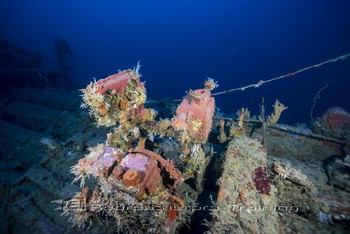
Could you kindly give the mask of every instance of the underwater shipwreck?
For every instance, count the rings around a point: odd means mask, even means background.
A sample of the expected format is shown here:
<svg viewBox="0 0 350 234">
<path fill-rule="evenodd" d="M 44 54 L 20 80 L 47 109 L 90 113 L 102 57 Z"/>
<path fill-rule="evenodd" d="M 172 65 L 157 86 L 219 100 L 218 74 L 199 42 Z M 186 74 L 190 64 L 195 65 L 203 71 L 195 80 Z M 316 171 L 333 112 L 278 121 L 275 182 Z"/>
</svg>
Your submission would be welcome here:
<svg viewBox="0 0 350 234">
<path fill-rule="evenodd" d="M 209 78 L 196 90 L 190 90 L 184 98 L 178 102 L 166 100 L 147 99 L 146 89 L 141 81 L 138 64 L 134 69 L 124 70 L 100 80 L 91 82 L 82 92 L 51 89 L 17 88 L 1 98 L 1 121 L 2 186 L 1 190 L 2 232 L 27 233 L 253 233 L 347 233 L 350 225 L 350 114 L 339 107 L 332 108 L 313 120 L 311 129 L 301 125 L 296 127 L 278 123 L 279 117 L 284 114 L 288 104 L 276 100 L 273 113 L 266 113 L 262 102 L 260 113 L 251 113 L 243 105 L 233 118 L 216 111 L 214 90 L 217 86 L 216 82 Z M 255 87 L 261 86 L 264 81 L 260 81 Z"/>
</svg>

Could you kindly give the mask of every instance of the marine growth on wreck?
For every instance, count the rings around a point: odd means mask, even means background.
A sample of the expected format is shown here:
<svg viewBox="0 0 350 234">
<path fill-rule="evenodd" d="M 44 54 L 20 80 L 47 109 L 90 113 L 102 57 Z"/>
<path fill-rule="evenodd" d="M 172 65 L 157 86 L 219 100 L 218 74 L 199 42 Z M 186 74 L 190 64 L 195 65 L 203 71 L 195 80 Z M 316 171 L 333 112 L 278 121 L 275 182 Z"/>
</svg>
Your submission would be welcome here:
<svg viewBox="0 0 350 234">
<path fill-rule="evenodd" d="M 146 89 L 140 80 L 139 65 L 132 70 L 125 70 L 101 80 L 95 81 L 82 90 L 83 94 L 83 108 L 88 108 L 91 116 L 95 118 L 99 126 L 114 126 L 108 134 L 106 142 L 97 145 L 89 149 L 90 152 L 70 169 L 75 176 L 74 182 L 79 181 L 82 189 L 75 197 L 63 203 L 63 212 L 78 227 L 90 226 L 94 224 L 96 215 L 104 215 L 113 222 L 118 223 L 115 227 L 116 231 L 120 231 L 134 233 L 143 230 L 152 230 L 157 233 L 162 232 L 173 233 L 186 222 L 188 222 L 193 210 L 186 209 L 186 205 L 195 204 L 196 198 L 202 186 L 204 172 L 208 161 L 202 148 L 202 144 L 206 143 L 212 124 L 215 107 L 215 102 L 211 95 L 211 91 L 216 87 L 216 83 L 211 79 L 206 80 L 203 89 L 194 90 L 189 92 L 178 107 L 175 115 L 170 119 L 156 119 L 157 111 L 144 106 L 146 99 Z M 167 156 L 154 152 L 153 142 L 155 138 L 174 138 L 181 149 L 176 163 Z M 94 188 L 87 187 L 85 182 L 88 177 L 93 177 L 98 181 L 98 185 Z M 194 179 L 195 187 L 189 191 L 184 182 L 190 179 Z M 73 210 L 70 205 L 84 202 L 84 210 Z M 187 196 L 190 191 L 193 195 Z"/>
<path fill-rule="evenodd" d="M 2 113 L 5 120 L 0 121 L 3 135 L 4 149 L 11 149 L 13 157 L 9 156 L 5 169 L 13 174 L 8 188 L 14 190 L 6 196 L 9 201 L 7 211 L 15 232 L 20 232 L 22 227 L 14 224 L 31 223 L 26 228 L 29 232 L 102 233 L 272 233 L 299 233 L 330 232 L 345 233 L 349 226 L 350 214 L 350 147 L 350 113 L 339 107 L 330 108 L 322 116 L 313 118 L 311 129 L 303 125 L 292 126 L 281 124 L 280 118 L 288 114 L 289 108 L 276 99 L 271 112 L 267 113 L 264 98 L 260 105 L 260 113 L 252 113 L 242 104 L 234 117 L 221 114 L 215 103 L 215 96 L 226 92 L 214 93 L 218 85 L 213 79 L 207 77 L 202 88 L 188 91 L 181 101 L 149 99 L 137 65 L 134 69 L 124 70 L 100 80 L 95 80 L 79 92 L 64 93 L 58 90 L 16 89 L 11 92 Z M 22 127 L 9 122 L 18 121 Z M 17 154 L 25 155 L 18 160 Z M 244 88 L 260 86 L 251 85 Z"/>
<path fill-rule="evenodd" d="M 140 79 L 139 64 L 133 69 L 125 70 L 101 80 L 95 81 L 82 90 L 83 103 L 81 107 L 86 108 L 99 126 L 110 127 L 105 141 L 91 147 L 86 155 L 70 168 L 75 177 L 72 183 L 78 183 L 82 189 L 69 199 L 56 201 L 65 215 L 75 228 L 90 230 L 98 226 L 104 230 L 129 233 L 140 233 L 146 231 L 154 233 L 178 233 L 193 221 L 198 212 L 205 212 L 209 218 L 201 220 L 209 233 L 266 233 L 309 232 L 320 226 L 336 223 L 343 225 L 349 220 L 350 201 L 346 192 L 338 192 L 337 197 L 326 187 L 326 176 L 317 174 L 321 165 L 310 158 L 296 161 L 293 155 L 301 155 L 293 145 L 304 139 L 303 146 L 297 148 L 310 151 L 310 155 L 321 150 L 319 157 L 324 157 L 343 147 L 348 150 L 350 116 L 347 112 L 336 109 L 330 110 L 320 119 L 316 119 L 314 123 L 318 133 L 277 124 L 282 112 L 288 108 L 277 100 L 274 106 L 274 112 L 266 117 L 263 109 L 258 117 L 250 115 L 248 109 L 243 108 L 239 111 L 236 118 L 226 118 L 219 113 L 215 113 L 215 100 L 210 93 L 218 85 L 210 77 L 206 80 L 202 89 L 190 90 L 177 107 L 172 117 L 167 118 L 159 117 L 156 109 L 147 107 L 146 89 Z M 343 160 L 339 159 L 335 162 L 341 170 L 335 172 L 331 163 L 327 170 L 328 181 L 333 185 L 349 191 L 348 185 L 345 178 L 349 177 L 347 157 Z M 211 202 L 204 205 L 198 203 L 209 169 L 217 176 L 217 189 L 205 199 Z M 315 224 L 304 227 L 311 219 Z M 325 194 L 325 188 L 329 190 L 329 195 Z M 324 144 L 334 144 L 327 148 Z M 171 149 L 166 151 L 164 144 Z"/>
</svg>

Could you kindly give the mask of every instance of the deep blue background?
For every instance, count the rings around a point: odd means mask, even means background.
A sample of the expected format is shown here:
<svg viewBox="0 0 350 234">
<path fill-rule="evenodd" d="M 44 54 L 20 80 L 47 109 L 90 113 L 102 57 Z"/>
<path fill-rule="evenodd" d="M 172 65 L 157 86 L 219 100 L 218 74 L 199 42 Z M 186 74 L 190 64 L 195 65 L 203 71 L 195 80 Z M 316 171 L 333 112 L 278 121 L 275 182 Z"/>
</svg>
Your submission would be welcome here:
<svg viewBox="0 0 350 234">
<path fill-rule="evenodd" d="M 159 0 L 103 0 L 98 1 L 78 0 L 0 0 L 0 37 L 42 54 L 51 63 L 50 67 L 57 66 L 54 50 L 54 40 L 56 36 L 62 37 L 69 42 L 74 53 L 73 58 L 69 61 L 75 68 L 71 75 L 77 88 L 82 88 L 94 78 L 101 79 L 122 69 L 133 68 L 139 59 L 142 65 L 141 72 L 146 83 L 147 90 L 150 95 L 160 97 L 181 98 L 187 90 L 201 88 L 204 80 L 209 76 L 217 80 L 220 86 L 216 91 L 229 89 L 272 78 L 350 52 L 350 0 L 266 0 L 262 1 L 244 0 L 179 0 L 175 1 Z M 349 86 L 350 82 L 350 59 L 343 61 L 305 72 L 294 77 L 270 83 L 260 87 L 218 96 L 216 99 L 218 107 L 225 113 L 233 113 L 242 106 L 249 108 L 253 114 L 258 114 L 261 98 L 264 97 L 269 113 L 276 98 L 289 107 L 282 117 L 281 123 L 309 122 L 310 109 L 317 91 L 328 82 L 329 88 L 323 91 L 316 107 L 314 116 L 320 116 L 328 107 L 337 106 L 350 110 Z"/>
</svg>

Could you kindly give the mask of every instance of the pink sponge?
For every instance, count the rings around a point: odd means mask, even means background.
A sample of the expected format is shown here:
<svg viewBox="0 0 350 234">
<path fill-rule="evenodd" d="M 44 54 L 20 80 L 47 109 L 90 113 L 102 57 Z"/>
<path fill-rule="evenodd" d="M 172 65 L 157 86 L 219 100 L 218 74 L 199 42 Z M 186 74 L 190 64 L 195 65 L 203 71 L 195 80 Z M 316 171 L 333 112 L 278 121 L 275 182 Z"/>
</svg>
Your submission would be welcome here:
<svg viewBox="0 0 350 234">
<path fill-rule="evenodd" d="M 108 76 L 107 78 L 99 80 L 97 83 L 98 85 L 98 91 L 97 91 L 99 94 L 103 94 L 109 90 L 115 91 L 118 95 L 123 96 L 125 91 L 127 87 L 128 82 L 132 79 L 137 83 L 137 85 L 143 88 L 143 86 L 140 81 L 140 78 L 138 74 L 132 70 L 128 69 L 130 70 L 125 70 L 116 74 Z"/>
<path fill-rule="evenodd" d="M 190 134 L 197 143 L 205 142 L 206 141 L 210 131 L 212 123 L 212 119 L 215 109 L 215 101 L 211 94 L 209 90 L 205 89 L 197 89 L 199 90 L 190 91 L 184 98 L 182 102 L 177 109 L 176 116 L 173 120 L 172 124 L 175 129 L 189 132 Z"/>
</svg>

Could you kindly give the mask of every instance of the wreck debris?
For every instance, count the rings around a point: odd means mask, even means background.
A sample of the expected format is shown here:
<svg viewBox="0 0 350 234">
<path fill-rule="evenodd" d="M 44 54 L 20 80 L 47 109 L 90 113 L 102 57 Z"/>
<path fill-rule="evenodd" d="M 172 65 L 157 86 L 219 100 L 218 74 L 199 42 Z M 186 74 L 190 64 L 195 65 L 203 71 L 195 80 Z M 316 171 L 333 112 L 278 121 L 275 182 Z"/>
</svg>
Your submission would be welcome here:
<svg viewBox="0 0 350 234">
<path fill-rule="evenodd" d="M 302 173 L 302 172 L 291 167 L 286 166 L 281 163 L 277 161 L 274 161 L 271 167 L 271 171 L 281 177 L 281 178 L 289 180 L 299 185 L 305 186 L 310 192 L 314 190 L 315 186 L 312 181 L 309 180 L 307 176 Z"/>
<path fill-rule="evenodd" d="M 176 117 L 172 120 L 172 124 L 177 131 L 182 131 L 189 135 L 192 141 L 196 143 L 201 143 L 206 141 L 210 131 L 212 123 L 212 117 L 215 111 L 215 103 L 214 99 L 210 95 L 210 91 L 206 89 L 199 89 L 194 91 L 190 90 L 187 96 L 183 100 L 177 109 L 176 113 Z"/>
<path fill-rule="evenodd" d="M 211 233 L 222 233 L 226 232 L 245 233 L 277 233 L 280 229 L 277 211 L 272 209 L 267 209 L 261 212 L 262 207 L 271 207 L 277 204 L 276 189 L 271 183 L 267 175 L 266 164 L 266 153 L 262 145 L 255 140 L 243 136 L 238 138 L 233 138 L 229 143 L 227 148 L 225 161 L 223 165 L 223 172 L 219 182 L 220 189 L 217 200 L 214 205 L 219 208 L 212 211 L 213 220 L 207 224 Z"/>
<path fill-rule="evenodd" d="M 137 149 L 132 149 L 128 152 L 135 153 L 140 153 L 147 156 L 150 159 L 155 160 L 160 164 L 160 168 L 165 169 L 170 175 L 173 180 L 174 178 L 174 182 L 175 186 L 177 183 L 184 181 L 183 180 L 181 176 L 181 172 L 176 169 L 173 161 L 169 161 L 165 159 L 159 155 L 151 151 L 145 149 L 135 148 Z"/>
<path fill-rule="evenodd" d="M 331 161 L 331 163 L 324 163 L 325 168 L 328 178 L 328 182 L 329 184 L 348 192 L 350 192 L 350 154 L 348 154 L 343 158 L 338 157 Z"/>
<path fill-rule="evenodd" d="M 345 110 L 339 107 L 334 107 L 327 110 L 321 118 L 316 118 L 312 123 L 313 131 L 316 133 L 335 140 L 331 141 L 338 142 L 344 142 L 349 143 L 350 135 L 350 114 Z"/>
<path fill-rule="evenodd" d="M 343 128 L 346 125 L 350 125 L 350 114 L 345 110 L 339 107 L 334 107 L 329 109 L 325 112 L 325 113 L 322 118 L 323 124 L 326 128 L 335 129 Z"/>
<path fill-rule="evenodd" d="M 65 193 L 64 198 L 70 198 L 62 202 L 64 212 L 77 227 L 83 227 L 101 231 L 111 231 L 136 232 L 152 227 L 155 232 L 174 233 L 192 213 L 188 211 L 189 204 L 195 204 L 198 193 L 203 187 L 203 173 L 210 157 L 216 157 L 225 150 L 225 145 L 218 144 L 215 136 L 208 136 L 206 141 L 197 143 L 189 132 L 174 129 L 171 119 L 154 120 L 157 113 L 142 106 L 131 110 L 129 117 L 117 123 L 116 127 L 107 129 L 105 134 L 94 129 L 93 133 L 86 137 L 84 131 L 91 131 L 84 122 L 79 130 L 71 139 L 67 139 L 67 130 L 59 129 L 61 136 L 45 134 L 34 135 L 38 146 L 45 151 L 56 146 L 47 139 L 54 139 L 64 149 L 61 158 L 59 150 L 48 150 L 54 154 L 39 167 L 32 167 L 25 175 L 19 187 L 23 190 L 30 182 L 55 198 Z M 324 184 L 324 180 L 316 181 L 303 170 L 279 160 L 269 169 L 265 160 L 259 160 L 264 151 L 271 155 L 271 148 L 263 149 L 257 141 L 246 137 L 246 132 L 250 132 L 248 120 L 244 119 L 244 127 L 239 128 L 236 124 L 232 124 L 235 134 L 231 135 L 228 151 L 225 155 L 224 173 L 231 171 L 230 178 L 221 175 L 219 199 L 215 202 L 220 211 L 212 211 L 214 218 L 210 231 L 222 230 L 234 232 L 236 230 L 253 231 L 260 230 L 274 231 L 277 225 L 279 232 L 302 232 L 303 228 L 300 223 L 327 225 L 337 225 L 341 222 L 348 222 L 348 203 L 345 190 L 339 197 L 339 189 L 334 196 L 316 194 L 320 188 L 334 192 L 332 186 Z M 303 136 L 274 130 L 270 128 L 267 134 L 276 138 L 283 156 L 287 154 L 294 157 L 287 148 L 296 148 L 306 154 L 321 158 L 316 149 L 323 150 L 321 144 L 316 139 L 307 139 L 310 149 L 300 143 L 306 141 Z M 56 174 L 70 182 L 69 173 L 64 174 L 64 166 L 74 164 L 79 157 L 78 151 L 82 154 L 87 147 L 91 147 L 85 158 L 78 162 L 73 171 L 78 176 L 93 177 L 97 180 L 86 180 L 86 187 L 75 194 L 71 192 L 76 190 L 74 184 L 62 185 Z M 268 214 L 272 214 L 271 225 L 261 224 L 266 218 L 258 208 L 277 207 L 277 202 L 291 201 L 279 194 L 285 188 L 299 189 L 294 198 L 300 202 L 294 210 L 270 210 Z M 30 209 L 31 213 L 36 201 L 22 196 L 12 209 L 11 214 L 22 214 Z M 19 152 L 18 146 L 31 140 L 21 140 L 26 133 L 2 123 L 7 135 L 16 135 L 16 143 L 10 142 L 12 148 Z M 232 196 L 238 203 L 240 207 L 227 203 L 231 211 L 224 211 L 218 204 L 230 200 Z M 311 161 L 307 163 L 309 169 L 321 174 L 323 173 L 320 165 Z M 105 99 L 110 102 L 116 97 L 112 91 L 106 91 Z M 337 161 L 334 167 L 348 168 L 348 161 Z M 216 223 L 218 215 L 226 218 L 225 223 Z M 88 119 L 85 111 L 79 111 L 79 117 Z M 74 209 L 73 204 L 86 204 L 80 209 Z M 75 148 L 76 138 L 85 138 Z M 221 130 L 225 131 L 231 120 L 225 125 L 223 121 Z M 56 118 L 71 117 L 66 112 Z M 47 123 L 50 130 L 60 127 Z M 17 166 L 19 162 L 10 162 L 9 167 Z M 327 220 L 327 223 L 317 222 L 317 218 Z M 107 131 L 112 132 L 104 143 Z M 260 140 L 260 134 L 251 136 Z M 76 117 L 74 125 L 82 119 Z M 25 151 L 28 156 L 33 157 L 31 152 Z M 107 115 L 109 110 L 105 113 L 101 111 L 100 115 Z M 103 137 L 98 140 L 94 139 L 98 135 Z M 168 143 L 168 149 L 161 148 Z M 33 125 L 33 130 L 41 127 Z M 219 133 L 219 129 L 214 129 L 214 133 Z M 31 192 L 21 192 L 33 196 Z M 233 211 L 235 221 L 231 220 Z M 77 164 L 85 169 L 81 171 Z M 118 228 L 112 226 L 118 222 Z M 55 167 L 54 173 L 49 171 Z M 163 210 L 155 210 L 164 206 Z M 334 226 L 328 227 L 334 231 Z M 43 223 L 41 219 L 37 223 Z M 294 145 L 288 144 L 293 141 Z"/>
<path fill-rule="evenodd" d="M 300 129 L 286 125 L 278 124 L 276 124 L 268 127 L 272 128 L 277 129 L 279 130 L 292 132 L 303 136 L 308 136 L 314 138 L 337 143 L 341 145 L 344 144 L 346 144 L 346 141 L 344 141 L 330 137 L 325 136 L 320 134 L 316 134 L 310 131 L 306 131 L 302 129 Z"/>
<path fill-rule="evenodd" d="M 111 170 L 113 165 L 120 160 L 123 154 L 123 150 L 113 148 L 113 147 L 102 145 L 104 144 L 100 144 L 90 149 L 90 153 L 84 158 L 79 160 L 79 161 L 76 165 L 72 166 L 71 171 L 75 176 L 74 182 L 81 180 L 80 186 L 84 188 L 85 182 L 85 178 L 89 178 L 91 176 L 95 177 L 104 176 L 108 176 Z"/>
<path fill-rule="evenodd" d="M 182 207 L 186 206 L 182 199 L 182 184 L 185 179 L 173 161 L 169 160 L 147 148 L 147 136 L 152 136 L 152 143 L 155 135 L 177 138 L 186 157 L 182 159 L 182 163 L 184 174 L 196 179 L 197 193 L 201 192 L 201 186 L 204 176 L 204 171 L 208 161 L 202 148 L 201 144 L 206 143 L 211 127 L 215 103 L 209 92 L 218 85 L 211 79 L 206 80 L 205 88 L 189 92 L 177 109 L 177 114 L 171 121 L 167 119 L 155 120 L 157 111 L 143 107 L 146 101 L 146 91 L 140 80 L 139 65 L 133 70 L 125 70 L 101 80 L 93 82 L 83 90 L 83 102 L 82 107 L 90 109 L 90 114 L 94 116 L 100 126 L 116 126 L 112 132 L 108 134 L 106 143 L 90 148 L 90 153 L 71 168 L 71 172 L 76 176 L 73 182 L 81 180 L 81 186 L 85 185 L 85 178 L 94 177 L 101 184 L 97 189 L 95 201 L 121 202 L 127 205 L 147 204 L 168 207 L 176 203 Z M 166 208 L 166 215 L 158 211 L 151 215 L 157 218 L 157 226 L 151 225 L 157 231 L 164 230 L 172 233 L 188 219 L 189 210 L 174 210 Z M 116 227 L 116 231 L 135 230 L 145 230 L 137 225 L 131 228 L 132 223 L 127 213 L 116 214 L 111 207 L 107 213 L 109 217 L 118 220 L 125 220 L 123 225 Z M 72 221 L 80 224 L 90 219 L 88 215 L 74 214 L 66 212 L 72 217 Z M 138 219 L 140 224 L 148 221 L 151 216 L 139 213 Z M 86 213 L 97 212 L 90 209 Z M 87 204 L 92 202 L 87 198 Z M 136 143 L 139 147 L 133 148 Z"/>
<path fill-rule="evenodd" d="M 93 184 L 94 180 L 85 180 L 90 189 L 81 188 L 80 192 L 75 194 L 79 186 L 70 183 L 73 179 L 69 173 L 69 166 L 75 164 L 87 147 L 93 148 L 102 142 L 105 147 L 120 149 L 116 144 L 105 143 L 105 136 L 111 129 L 102 128 L 96 129 L 85 110 L 79 110 L 79 104 L 58 116 L 52 115 L 59 120 L 44 122 L 49 131 L 44 134 L 39 131 L 39 124 L 33 124 L 31 132 L 23 128 L 30 121 L 22 121 L 20 127 L 1 122 L 4 136 L 9 139 L 6 143 L 15 155 L 23 155 L 9 161 L 8 165 L 12 173 L 22 174 L 22 179 L 16 179 L 16 185 L 10 196 L 12 203 L 9 207 L 11 216 L 21 215 L 22 219 L 14 218 L 11 223 L 29 223 L 33 225 L 27 230 L 44 230 L 49 226 L 57 230 L 69 232 L 77 231 L 78 226 L 88 228 L 92 231 L 100 232 L 105 231 L 115 222 L 120 222 L 119 228 L 126 232 L 135 232 L 149 226 L 142 226 L 145 220 L 161 230 L 178 230 L 183 219 L 187 220 L 192 213 L 171 208 L 153 212 L 161 206 L 153 206 L 153 211 L 140 211 L 140 210 L 152 209 L 145 204 L 156 204 L 170 206 L 190 210 L 188 204 L 195 204 L 196 194 L 190 187 L 188 181 L 181 182 L 174 187 L 174 181 L 166 170 L 161 168 L 161 163 L 157 161 L 153 176 L 161 175 L 150 184 L 157 184 L 156 189 L 150 187 L 151 193 L 146 189 L 139 201 L 137 197 L 140 191 L 132 185 L 125 186 L 123 179 L 125 170 L 117 171 L 118 167 L 112 164 L 110 170 L 104 170 L 101 164 L 91 164 L 108 173 L 97 173 L 99 181 L 97 188 Z M 278 188 L 279 205 L 296 205 L 289 200 L 298 202 L 293 210 L 278 211 L 280 218 L 278 222 L 287 230 L 295 232 L 311 232 L 315 227 L 338 231 L 342 224 L 349 222 L 347 191 L 325 184 L 328 178 L 315 180 L 309 174 L 311 169 L 317 177 L 322 175 L 322 167 L 317 160 L 321 160 L 328 155 L 334 155 L 322 148 L 322 142 L 312 138 L 306 138 L 301 134 L 296 134 L 285 125 L 281 125 L 282 131 L 276 131 L 271 128 L 267 129 L 268 136 L 274 138 L 271 143 L 279 145 L 282 154 L 276 161 L 283 166 L 300 172 L 316 185 L 318 190 L 312 192 L 305 186 L 294 181 L 283 171 L 280 176 L 272 169 L 267 171 L 270 181 L 270 193 Z M 169 119 L 162 120 L 140 124 L 129 120 L 119 128 L 121 133 L 133 140 L 130 146 L 122 150 L 122 158 L 115 161 L 116 165 L 127 165 L 126 160 L 134 165 L 138 162 L 142 163 L 138 169 L 145 170 L 149 161 L 147 156 L 138 153 L 138 160 L 131 160 L 133 153 L 127 152 L 137 145 L 143 136 L 148 137 L 143 148 L 158 154 L 161 158 L 174 160 L 174 165 L 186 179 L 186 166 L 190 167 L 198 162 L 208 161 L 208 154 L 217 156 L 224 151 L 225 146 L 214 143 L 194 144 L 190 142 L 187 145 L 189 152 L 184 156 L 177 137 Z M 61 99 L 49 101 L 53 92 L 60 92 L 52 90 L 43 94 L 41 105 L 47 105 L 61 113 L 65 109 L 62 100 L 69 105 L 73 102 L 65 101 L 71 98 L 60 95 Z M 74 228 L 66 224 L 67 218 L 53 211 L 54 207 L 46 205 L 53 199 L 67 199 L 61 203 L 71 221 L 76 223 Z M 296 153 L 292 149 L 304 153 L 303 157 L 313 157 L 313 161 L 304 162 L 305 167 L 299 169 L 294 162 L 286 163 L 280 159 L 286 156 L 296 158 Z M 63 152 L 52 151 L 39 141 L 44 137 L 53 139 L 62 145 Z M 40 98 L 38 89 L 21 96 L 20 102 L 28 103 L 33 98 Z M 89 205 L 78 211 L 73 205 L 85 200 L 80 195 L 86 196 Z M 21 158 L 27 167 L 40 162 L 40 167 L 33 166 L 23 175 L 21 170 L 22 164 L 17 158 Z M 321 211 L 333 223 L 321 222 L 317 219 Z M 345 160 L 333 165 L 335 170 L 347 168 Z M 255 173 L 254 167 L 251 171 L 252 182 L 248 188 L 258 188 L 254 181 Z M 60 122 L 61 118 L 69 120 L 72 125 L 67 128 Z M 243 199 L 247 197 L 246 190 L 242 189 L 236 191 Z M 124 204 L 130 205 L 128 210 L 120 211 L 116 214 L 116 207 L 121 210 Z M 191 177 L 195 180 L 200 176 L 199 170 L 195 170 Z M 294 127 L 301 132 L 310 133 L 306 128 Z M 250 132 L 250 123 L 245 120 L 246 132 Z M 136 175 L 136 184 L 141 183 L 143 172 L 136 172 L 142 176 L 139 181 Z M 232 208 L 252 211 L 246 207 L 241 206 Z M 244 214 L 240 219 L 241 224 L 247 222 Z M 165 129 L 162 136 L 158 132 L 162 125 Z M 74 146 L 79 138 L 82 142 L 78 148 Z M 108 166 L 110 157 L 102 157 Z M 227 119 L 225 129 L 231 124 L 231 119 Z M 282 189 L 286 189 L 285 197 L 280 195 Z M 202 221 L 202 210 L 199 216 L 193 215 Z M 268 147 L 267 152 L 270 157 L 272 151 Z M 37 196 L 38 192 L 50 196 Z M 106 215 L 100 216 L 103 207 Z M 34 117 L 35 122 L 40 122 L 40 118 Z M 259 140 L 259 134 L 251 136 Z M 41 149 L 46 154 L 38 154 Z M 38 222 L 32 223 L 34 216 Z M 196 224 L 192 224 L 191 229 L 194 230 Z M 161 109 L 155 106 L 162 116 Z M 235 140 L 246 136 L 243 134 Z M 29 144 L 26 149 L 21 146 Z M 267 195 L 259 192 L 261 197 Z M 226 191 L 224 186 L 221 194 Z M 73 92 L 70 97 L 76 97 Z M 210 192 L 215 196 L 215 190 Z M 44 138 L 43 142 L 50 143 Z M 104 152 L 101 150 L 97 157 Z M 16 92 L 23 93 L 22 89 Z M 119 215 L 123 212 L 128 215 Z M 209 141 L 214 139 L 210 136 Z"/>
<path fill-rule="evenodd" d="M 146 92 L 144 87 L 140 80 L 140 74 L 136 73 L 136 71 L 129 69 L 101 80 L 93 82 L 85 89 L 82 90 L 84 103 L 82 105 L 83 108 L 90 108 L 90 113 L 94 116 L 97 121 L 98 125 L 105 126 L 113 126 L 118 122 L 125 122 L 130 115 L 145 114 L 142 107 L 146 100 Z"/>
</svg>

